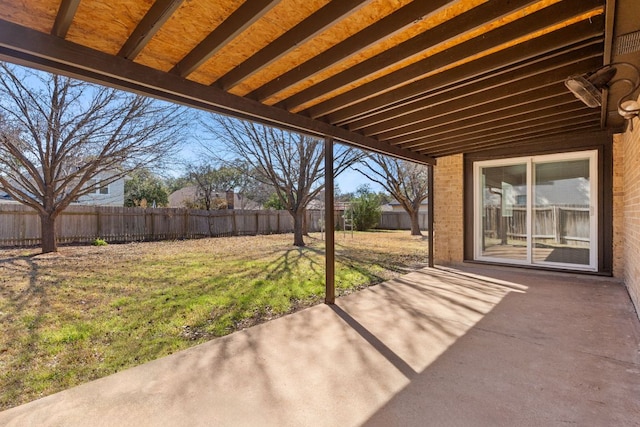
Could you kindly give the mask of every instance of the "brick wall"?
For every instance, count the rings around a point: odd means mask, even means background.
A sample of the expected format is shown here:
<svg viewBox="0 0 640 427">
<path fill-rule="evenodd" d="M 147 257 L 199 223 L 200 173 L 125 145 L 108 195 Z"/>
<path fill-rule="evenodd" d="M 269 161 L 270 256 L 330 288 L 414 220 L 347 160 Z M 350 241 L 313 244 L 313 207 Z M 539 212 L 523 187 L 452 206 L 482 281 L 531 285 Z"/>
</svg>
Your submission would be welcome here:
<svg viewBox="0 0 640 427">
<path fill-rule="evenodd" d="M 434 170 L 434 261 L 438 264 L 451 264 L 463 261 L 463 155 L 457 155 L 438 158 L 438 163 Z"/>
<path fill-rule="evenodd" d="M 634 119 L 634 131 L 628 131 L 622 135 L 617 135 L 614 139 L 614 274 L 623 279 L 636 308 L 640 313 L 640 120 Z"/>
<path fill-rule="evenodd" d="M 613 136 L 613 178 L 612 182 L 613 204 L 613 260 L 612 271 L 614 277 L 624 279 L 624 192 L 623 135 L 617 134 Z"/>
</svg>

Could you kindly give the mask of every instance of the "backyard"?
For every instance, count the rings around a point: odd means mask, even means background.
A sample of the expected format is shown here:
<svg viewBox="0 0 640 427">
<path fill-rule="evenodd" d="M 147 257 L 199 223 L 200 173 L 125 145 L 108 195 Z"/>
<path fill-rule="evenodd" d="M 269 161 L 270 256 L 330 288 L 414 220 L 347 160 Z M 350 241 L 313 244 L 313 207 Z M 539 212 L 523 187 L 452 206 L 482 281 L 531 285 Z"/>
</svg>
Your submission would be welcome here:
<svg viewBox="0 0 640 427">
<path fill-rule="evenodd" d="M 324 297 L 324 242 L 319 234 L 311 234 L 304 248 L 292 247 L 292 234 L 236 237 L 99 246 L 67 246 L 52 254 L 41 254 L 38 248 L 0 249 L 0 323 L 3 332 L 0 336 L 0 410 L 8 408 L 175 352 L 200 343 L 321 302 Z M 379 231 L 373 232 L 336 233 L 336 291 L 341 295 L 384 281 L 426 265 L 428 245 L 426 239 L 411 237 L 407 231 Z"/>
</svg>

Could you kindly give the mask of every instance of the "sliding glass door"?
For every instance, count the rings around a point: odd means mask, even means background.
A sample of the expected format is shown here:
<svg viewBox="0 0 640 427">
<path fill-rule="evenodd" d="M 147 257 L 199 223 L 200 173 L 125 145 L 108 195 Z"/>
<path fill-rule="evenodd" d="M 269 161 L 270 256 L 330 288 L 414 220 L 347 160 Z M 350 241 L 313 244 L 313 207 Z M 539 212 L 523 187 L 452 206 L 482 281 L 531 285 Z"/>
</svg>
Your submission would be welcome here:
<svg viewBox="0 0 640 427">
<path fill-rule="evenodd" d="M 474 163 L 475 197 L 475 259 L 508 263 L 551 266 L 570 269 L 595 270 L 597 266 L 597 220 L 594 207 L 597 203 L 596 151 L 479 162 Z"/>
</svg>

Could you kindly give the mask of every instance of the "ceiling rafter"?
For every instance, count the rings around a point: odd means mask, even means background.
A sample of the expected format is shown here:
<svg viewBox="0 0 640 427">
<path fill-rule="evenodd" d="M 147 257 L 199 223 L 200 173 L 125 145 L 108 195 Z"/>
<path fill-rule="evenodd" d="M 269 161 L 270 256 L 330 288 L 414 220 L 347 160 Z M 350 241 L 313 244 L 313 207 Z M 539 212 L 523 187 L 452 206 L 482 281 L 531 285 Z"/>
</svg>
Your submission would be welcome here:
<svg viewBox="0 0 640 427">
<path fill-rule="evenodd" d="M 594 126 L 594 117 L 599 118 L 599 111 L 590 111 L 580 116 L 573 116 L 551 123 L 546 123 L 535 126 L 525 127 L 518 129 L 492 133 L 491 131 L 482 132 L 474 136 L 464 140 L 465 150 L 475 146 L 482 146 L 486 148 L 502 142 L 512 141 L 516 138 L 522 138 L 533 135 L 538 136 L 545 135 L 551 132 L 560 131 L 564 131 L 585 125 L 593 126 L 595 130 L 600 128 L 596 123 Z M 449 150 L 454 149 L 459 145 L 459 141 L 453 141 L 446 143 L 439 144 L 426 141 L 425 144 L 429 152 L 436 152 L 440 153 Z M 491 138 L 489 143 L 486 142 L 488 137 Z"/>
<path fill-rule="evenodd" d="M 517 0 L 513 2 L 489 2 L 470 10 L 447 21 L 443 24 L 430 29 L 358 64 L 334 75 L 281 101 L 275 105 L 289 110 L 293 110 L 317 97 L 333 91 L 374 74 L 399 62 L 420 53 L 457 36 L 462 32 L 466 32 L 484 25 L 486 21 L 496 19 L 534 2 L 530 0 Z"/>
<path fill-rule="evenodd" d="M 443 116 L 446 120 L 440 125 L 436 125 L 430 124 L 433 131 L 429 136 L 436 137 L 442 134 L 455 132 L 466 129 L 473 128 L 477 129 L 499 123 L 507 120 L 523 118 L 531 119 L 531 114 L 540 114 L 545 115 L 546 111 L 571 109 L 571 111 L 576 111 L 581 105 L 577 103 L 575 97 L 563 91 L 535 100 L 530 100 L 524 101 L 520 104 L 515 103 L 510 105 L 511 99 L 507 99 L 501 100 L 503 105 L 499 108 L 495 109 L 486 109 L 482 114 L 473 114 L 467 116 L 461 121 L 453 121 L 448 117 Z M 393 139 L 385 139 L 385 142 L 393 143 Z M 550 86 L 547 88 L 554 88 Z"/>
<path fill-rule="evenodd" d="M 586 109 L 577 102 L 572 102 L 570 106 L 560 105 L 548 106 L 544 109 L 537 110 L 535 117 L 531 116 L 530 112 L 526 112 L 518 115 L 509 117 L 508 122 L 503 118 L 470 127 L 466 127 L 446 132 L 439 132 L 430 134 L 428 139 L 430 148 L 436 149 L 443 145 L 448 145 L 459 142 L 461 140 L 469 141 L 473 138 L 499 135 L 503 132 L 524 130 L 542 125 L 552 125 L 555 123 L 565 121 L 573 118 L 577 120 L 583 117 L 593 117 L 600 112 Z M 388 141 L 394 145 L 393 141 Z"/>
<path fill-rule="evenodd" d="M 449 121 L 457 121 L 456 117 L 462 117 L 467 112 L 479 111 L 484 105 L 489 112 L 501 104 L 502 100 L 512 100 L 521 98 L 528 99 L 532 96 L 536 96 L 537 91 L 543 91 L 547 90 L 551 93 L 560 93 L 566 90 L 561 83 L 576 66 L 586 70 L 598 65 L 599 57 L 594 57 L 577 61 L 573 64 L 569 63 L 562 64 L 558 67 L 515 81 L 507 81 L 491 89 L 490 96 L 485 92 L 481 91 L 454 99 L 447 103 L 434 107 L 421 116 L 422 128 L 404 137 L 413 138 L 418 135 L 428 136 L 432 123 L 438 123 L 438 117 L 450 117 Z"/>
<path fill-rule="evenodd" d="M 255 54 L 215 81 L 212 85 L 223 90 L 228 90 L 272 63 L 294 49 L 303 44 L 314 36 L 324 31 L 337 21 L 361 8 L 372 0 L 343 0 L 335 2 L 330 2 L 286 32 Z"/>
<path fill-rule="evenodd" d="M 182 4 L 184 0 L 156 0 L 139 23 L 118 52 L 118 56 L 123 57 L 132 61 L 137 56 L 153 37 L 162 26 Z"/>
<path fill-rule="evenodd" d="M 53 35 L 64 39 L 70 27 L 80 2 L 80 0 L 63 0 L 60 4 L 53 26 L 51 33 Z"/>
<path fill-rule="evenodd" d="M 481 77 L 498 71 L 528 60 L 551 54 L 560 49 L 568 49 L 572 46 L 578 46 L 584 43 L 598 42 L 602 40 L 601 29 L 599 31 L 596 16 L 592 24 L 587 21 L 583 21 L 531 40 L 510 48 L 502 50 L 438 74 L 433 75 L 369 99 L 365 102 L 352 105 L 327 116 L 329 122 L 340 125 L 348 124 L 350 129 L 355 130 L 376 124 L 413 111 L 411 104 L 447 87 L 462 85 Z"/>
<path fill-rule="evenodd" d="M 252 25 L 281 1 L 279 0 L 252 0 L 244 3 L 239 7 L 169 71 L 182 77 L 186 77 L 203 64 L 228 43 Z"/>
<path fill-rule="evenodd" d="M 490 75 L 484 79 L 471 82 L 463 86 L 457 86 L 448 90 L 437 92 L 412 104 L 412 112 L 391 120 L 362 129 L 362 133 L 369 136 L 375 135 L 384 139 L 395 137 L 424 129 L 425 123 L 451 110 L 458 111 L 466 106 L 477 108 L 482 105 L 480 99 L 486 98 L 486 91 L 493 91 L 489 103 L 493 103 L 505 97 L 510 98 L 520 92 L 528 92 L 533 87 L 539 87 L 563 80 L 581 60 L 593 58 L 598 58 L 601 46 L 599 43 L 580 50 L 571 50 L 555 56 L 546 57 L 533 61 L 527 61 L 517 68 L 505 70 L 510 75 L 507 81 L 502 75 Z M 588 66 L 596 62 L 592 60 L 583 63 Z M 557 89 L 567 92 L 561 84 Z"/>
<path fill-rule="evenodd" d="M 481 37 L 474 38 L 432 56 L 419 61 L 327 100 L 307 109 L 306 114 L 314 118 L 322 117 L 344 107 L 369 98 L 420 78 L 430 72 L 435 71 L 450 64 L 480 53 L 518 38 L 526 36 L 552 24 L 558 24 L 595 9 L 601 8 L 600 0 L 567 0 L 550 6 L 510 23 L 487 32 Z"/>
<path fill-rule="evenodd" d="M 387 38 L 415 22 L 423 19 L 446 4 L 448 0 L 427 1 L 420 1 L 412 2 L 393 13 L 385 17 L 316 56 L 310 59 L 251 92 L 248 97 L 261 101 L 279 93 L 310 77 L 319 73 L 333 66 L 342 60 L 360 52 L 370 46 Z"/>
<path fill-rule="evenodd" d="M 599 125 L 595 124 L 593 119 L 586 118 L 579 121 L 574 121 L 570 124 L 562 125 L 553 128 L 541 127 L 540 130 L 532 130 L 526 133 L 520 134 L 515 138 L 511 135 L 500 138 L 493 138 L 489 141 L 482 137 L 478 142 L 465 144 L 464 148 L 465 153 L 469 153 L 504 147 L 508 147 L 512 148 L 517 146 L 526 145 L 557 136 L 563 136 L 581 134 L 585 135 L 594 134 L 598 134 L 602 131 Z M 439 157 L 460 153 L 459 148 L 454 145 L 446 149 L 422 150 L 432 152 Z"/>
<path fill-rule="evenodd" d="M 463 120 L 456 120 L 455 115 L 445 114 L 423 123 L 425 130 L 432 130 L 430 136 L 463 128 L 476 126 L 517 116 L 526 113 L 531 114 L 549 107 L 549 105 L 560 105 L 565 106 L 572 103 L 577 99 L 553 84 L 542 88 L 537 88 L 533 91 L 528 91 L 525 96 L 518 94 L 473 108 L 467 109 Z M 378 138 L 388 143 L 394 140 L 394 136 Z M 409 132 L 400 136 L 412 134 Z"/>
</svg>

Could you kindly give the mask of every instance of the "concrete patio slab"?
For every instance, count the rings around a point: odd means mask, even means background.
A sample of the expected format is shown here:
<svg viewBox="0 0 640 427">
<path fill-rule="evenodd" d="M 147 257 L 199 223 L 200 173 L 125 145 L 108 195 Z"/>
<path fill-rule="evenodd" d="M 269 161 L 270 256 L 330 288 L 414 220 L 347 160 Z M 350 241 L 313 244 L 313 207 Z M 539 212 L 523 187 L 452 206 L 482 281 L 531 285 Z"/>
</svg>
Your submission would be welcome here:
<svg viewBox="0 0 640 427">
<path fill-rule="evenodd" d="M 224 337 L 120 373 L 58 393 L 0 413 L 0 425 L 19 426 L 296 426 L 555 425 L 640 425 L 640 324 L 624 287 L 614 280 L 587 276 L 466 265 L 460 269 L 442 268 L 422 270 L 339 299 L 335 306 L 321 305 Z"/>
</svg>

